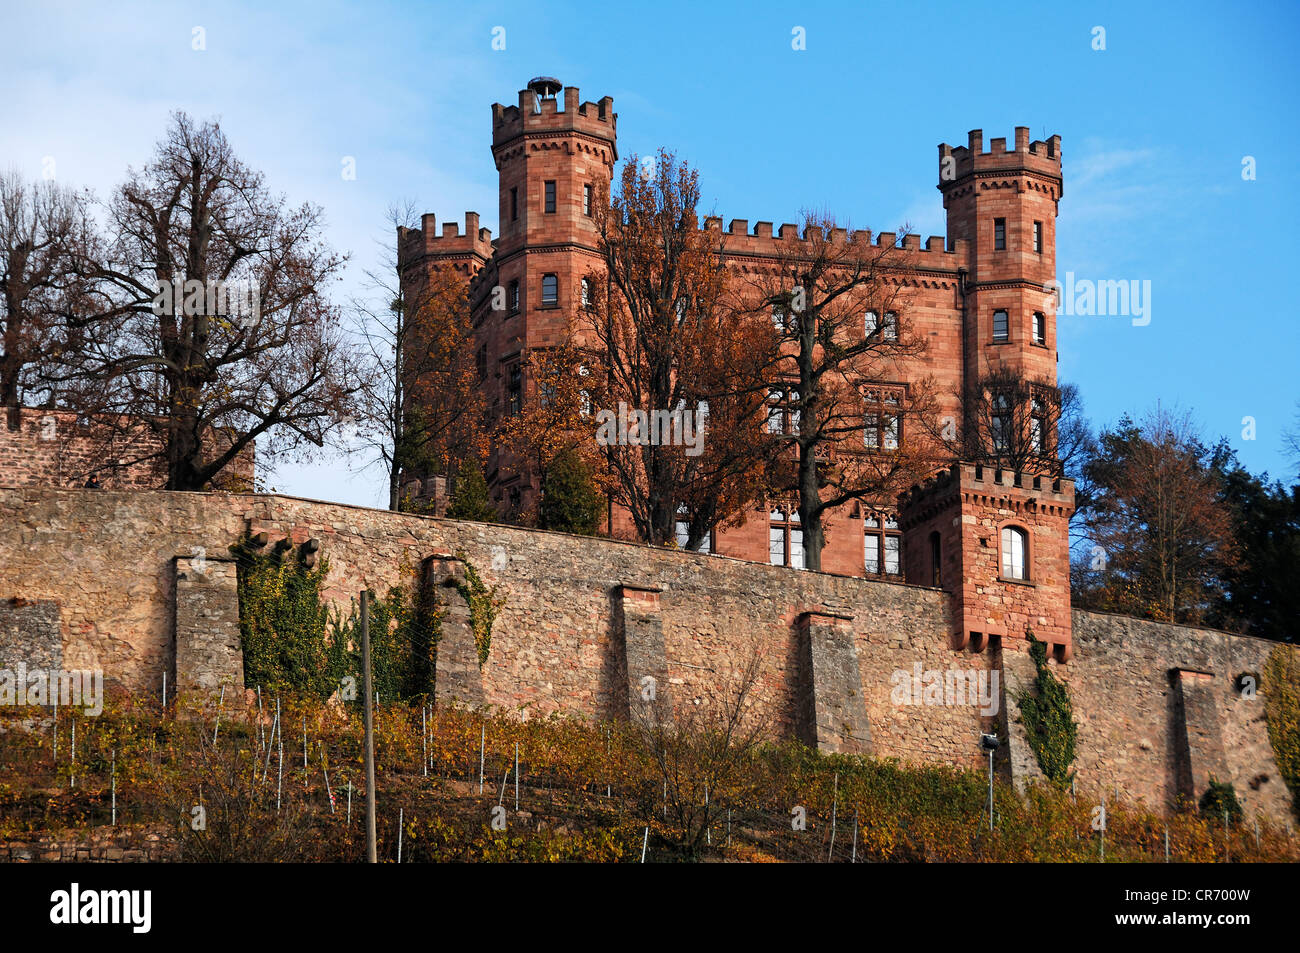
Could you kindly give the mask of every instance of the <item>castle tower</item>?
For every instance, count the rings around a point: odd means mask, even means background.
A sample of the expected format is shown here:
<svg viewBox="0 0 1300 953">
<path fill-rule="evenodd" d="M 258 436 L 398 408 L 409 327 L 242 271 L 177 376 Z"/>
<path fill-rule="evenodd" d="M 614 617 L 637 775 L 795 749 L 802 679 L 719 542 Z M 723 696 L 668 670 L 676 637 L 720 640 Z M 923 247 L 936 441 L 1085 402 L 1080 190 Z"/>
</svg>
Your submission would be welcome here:
<svg viewBox="0 0 1300 953">
<path fill-rule="evenodd" d="M 1055 384 L 1057 363 L 1054 300 L 1045 290 L 1055 278 L 1055 224 L 1062 187 L 1060 136 L 1030 143 L 1028 127 L 1015 127 L 1014 150 L 1007 150 L 1005 138 L 992 139 L 990 152 L 982 152 L 982 130 L 970 131 L 967 147 L 939 145 L 941 190 L 946 211 L 948 242 L 967 239 L 972 254 L 965 284 L 963 327 L 964 343 L 963 374 L 967 387 L 1000 371 Z"/>
<path fill-rule="evenodd" d="M 578 87 L 562 87 L 557 79 L 538 76 L 519 92 L 518 106 L 492 105 L 492 152 L 499 175 L 500 227 L 492 266 L 476 283 L 472 292 L 490 402 L 495 416 L 506 416 L 521 407 L 534 387 L 524 355 L 559 343 L 576 308 L 581 306 L 584 280 L 591 280 L 601 270 L 595 217 L 597 203 L 608 193 L 617 156 L 616 121 L 610 96 L 593 103 L 580 101 Z M 494 452 L 488 466 L 488 480 L 497 499 L 510 508 L 525 504 L 537 490 L 530 476 Z M 505 304 L 504 311 L 493 310 L 493 290 Z"/>
<path fill-rule="evenodd" d="M 1005 649 L 1031 635 L 1044 643 L 1059 662 L 1067 661 L 1072 653 L 1068 522 L 1074 508 L 1074 487 L 1070 480 L 996 469 L 976 464 L 958 464 L 901 496 L 899 523 L 904 535 L 904 568 L 907 582 L 944 588 L 953 595 L 951 647 L 981 652 L 994 642 Z"/>
<path fill-rule="evenodd" d="M 979 459 L 962 462 L 901 497 L 899 511 L 907 582 L 944 588 L 953 595 L 952 646 L 977 651 L 1021 642 L 1031 633 L 1062 662 L 1071 656 L 1068 522 L 1074 507 L 1073 483 L 1056 475 L 1054 416 L 1041 402 L 1055 400 L 1056 372 L 1055 302 L 1048 289 L 1055 278 L 1055 220 L 1063 188 L 1059 136 L 1030 143 L 1027 127 L 1017 127 L 1012 151 L 1004 139 L 992 139 L 990 152 L 984 152 L 982 131 L 971 131 L 967 147 L 940 146 L 940 188 L 945 206 L 950 247 L 968 252 L 961 287 L 963 425 L 977 435 Z M 1012 468 L 1002 460 L 1017 457 Z"/>
</svg>

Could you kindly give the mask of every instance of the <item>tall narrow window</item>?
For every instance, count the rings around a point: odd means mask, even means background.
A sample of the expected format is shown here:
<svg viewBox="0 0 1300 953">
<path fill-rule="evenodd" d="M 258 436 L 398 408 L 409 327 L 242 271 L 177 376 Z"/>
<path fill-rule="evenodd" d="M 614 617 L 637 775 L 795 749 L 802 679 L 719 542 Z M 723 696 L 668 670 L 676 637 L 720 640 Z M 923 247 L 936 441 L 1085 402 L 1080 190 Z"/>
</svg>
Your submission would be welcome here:
<svg viewBox="0 0 1300 953">
<path fill-rule="evenodd" d="M 1043 249 L 1043 226 L 1041 221 L 1034 221 L 1033 226 L 1033 249 L 1035 253 L 1041 253 Z"/>
<path fill-rule="evenodd" d="M 508 287 L 508 300 L 509 310 L 511 314 L 518 313 L 520 306 L 520 288 L 518 280 L 512 280 Z"/>
<path fill-rule="evenodd" d="M 512 221 L 518 220 L 518 191 L 517 187 L 512 187 L 510 191 L 510 216 Z"/>
<path fill-rule="evenodd" d="M 555 306 L 558 302 L 558 283 L 557 276 L 553 274 L 547 274 L 543 276 L 542 287 L 542 306 Z"/>
<path fill-rule="evenodd" d="M 520 413 L 522 402 L 522 376 L 520 364 L 511 364 L 507 374 L 507 412 L 511 417 Z"/>
<path fill-rule="evenodd" d="M 941 539 L 939 531 L 933 531 L 929 536 L 930 548 L 930 571 L 931 585 L 935 587 L 941 587 Z"/>
<path fill-rule="evenodd" d="M 1012 432 L 1011 405 L 1010 398 L 1004 393 L 999 392 L 992 396 L 991 432 L 992 446 L 994 453 L 1001 454 L 1009 452 Z"/>
<path fill-rule="evenodd" d="M 880 571 L 880 522 L 878 517 L 873 514 L 868 514 L 864 519 L 864 570 L 867 575 L 877 575 Z"/>
<path fill-rule="evenodd" d="M 1036 344 L 1045 344 L 1045 315 L 1041 312 L 1033 312 L 1033 342 Z"/>
<path fill-rule="evenodd" d="M 583 278 L 581 282 L 581 303 L 583 307 L 591 307 L 591 283 L 589 278 Z"/>
<path fill-rule="evenodd" d="M 584 184 L 583 189 L 583 214 L 588 217 L 592 216 L 592 208 L 593 188 L 591 184 Z"/>
<path fill-rule="evenodd" d="M 994 310 L 993 317 L 993 339 L 995 342 L 1006 341 L 1009 339 L 1009 331 L 1008 312 L 1003 309 Z"/>
<path fill-rule="evenodd" d="M 1005 527 L 1001 534 L 1001 572 L 1004 579 L 1027 580 L 1026 563 L 1027 537 L 1024 531 L 1016 527 Z"/>
<path fill-rule="evenodd" d="M 1042 454 L 1047 452 L 1047 405 L 1043 399 L 1036 397 L 1031 400 L 1031 446 L 1034 452 Z"/>
<path fill-rule="evenodd" d="M 898 315 L 894 312 L 886 312 L 882 331 L 882 335 L 885 340 L 894 341 L 898 339 Z"/>
<path fill-rule="evenodd" d="M 879 322 L 877 312 L 868 310 L 870 311 L 865 312 L 864 321 L 864 334 L 868 338 L 878 330 Z"/>
<path fill-rule="evenodd" d="M 994 218 L 994 250 L 1006 250 L 1006 222 L 1005 218 Z"/>
<path fill-rule="evenodd" d="M 885 571 L 886 575 L 899 575 L 901 571 L 901 537 L 895 534 L 885 534 L 884 539 Z"/>
<path fill-rule="evenodd" d="M 553 180 L 546 180 L 544 184 L 545 205 L 544 210 L 548 214 L 556 212 L 556 182 Z"/>
</svg>

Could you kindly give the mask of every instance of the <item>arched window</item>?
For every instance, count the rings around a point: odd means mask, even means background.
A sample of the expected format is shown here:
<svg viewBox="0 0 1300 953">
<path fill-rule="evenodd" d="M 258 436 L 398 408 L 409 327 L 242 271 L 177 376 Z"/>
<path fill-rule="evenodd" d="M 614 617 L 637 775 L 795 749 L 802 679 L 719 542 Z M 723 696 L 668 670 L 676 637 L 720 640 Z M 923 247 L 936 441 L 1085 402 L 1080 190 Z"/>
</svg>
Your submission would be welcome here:
<svg viewBox="0 0 1300 953">
<path fill-rule="evenodd" d="M 1013 526 L 1004 527 L 1001 533 L 1001 574 L 1004 579 L 1027 580 L 1027 535 L 1024 530 Z"/>
</svg>

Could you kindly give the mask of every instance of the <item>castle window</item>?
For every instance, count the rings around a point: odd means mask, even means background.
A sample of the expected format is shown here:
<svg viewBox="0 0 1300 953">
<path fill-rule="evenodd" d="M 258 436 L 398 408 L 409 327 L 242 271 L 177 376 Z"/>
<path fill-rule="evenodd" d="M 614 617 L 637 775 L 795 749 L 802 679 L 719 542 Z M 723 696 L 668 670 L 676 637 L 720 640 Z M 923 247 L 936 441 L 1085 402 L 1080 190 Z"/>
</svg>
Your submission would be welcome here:
<svg viewBox="0 0 1300 953">
<path fill-rule="evenodd" d="M 930 567 L 931 585 L 935 587 L 941 587 L 941 539 L 939 531 L 932 531 L 929 538 L 930 546 Z"/>
<path fill-rule="evenodd" d="M 592 216 L 592 208 L 593 188 L 591 184 L 584 184 L 583 189 L 583 214 L 588 217 Z"/>
<path fill-rule="evenodd" d="M 546 214 L 555 213 L 556 209 L 556 184 L 555 180 L 546 180 L 544 184 L 545 192 L 545 205 L 544 210 Z"/>
<path fill-rule="evenodd" d="M 1041 312 L 1033 312 L 1033 342 L 1036 344 L 1045 344 L 1045 315 Z"/>
<path fill-rule="evenodd" d="M 510 214 L 512 222 L 518 220 L 518 191 L 517 187 L 512 187 L 510 191 Z"/>
<path fill-rule="evenodd" d="M 880 575 L 882 571 L 887 575 L 901 575 L 901 538 L 899 534 L 897 520 L 893 516 L 867 512 L 864 518 L 864 570 L 866 575 Z"/>
<path fill-rule="evenodd" d="M 676 540 L 679 548 L 686 551 L 689 538 L 689 512 L 683 503 L 678 509 L 675 526 Z M 709 530 L 693 550 L 688 551 L 711 554 L 713 550 L 713 531 Z"/>
<path fill-rule="evenodd" d="M 864 446 L 869 451 L 885 450 L 892 451 L 899 449 L 901 442 L 902 420 L 902 393 L 896 389 L 872 387 L 865 391 L 863 420 Z"/>
<path fill-rule="evenodd" d="M 589 278 L 583 278 L 581 282 L 581 303 L 583 307 L 591 308 L 591 283 Z"/>
<path fill-rule="evenodd" d="M 507 373 L 507 413 L 510 417 L 520 414 L 522 402 L 522 374 L 520 365 L 516 363 L 510 366 Z"/>
<path fill-rule="evenodd" d="M 1006 342 L 1009 338 L 1009 331 L 1008 312 L 1003 309 L 994 310 L 993 319 L 993 340 L 996 342 Z"/>
<path fill-rule="evenodd" d="M 584 389 L 579 391 L 579 404 L 580 414 L 585 417 L 591 416 L 592 412 L 592 404 L 590 392 Z"/>
<path fill-rule="evenodd" d="M 556 274 L 547 274 L 543 276 L 542 285 L 542 306 L 554 306 L 558 304 L 558 280 Z"/>
<path fill-rule="evenodd" d="M 1024 580 L 1028 578 L 1026 569 L 1027 535 L 1024 530 L 1013 526 L 1004 527 L 1001 533 L 1001 576 L 1007 579 Z"/>
<path fill-rule="evenodd" d="M 770 564 L 804 569 L 803 532 L 799 525 L 798 510 L 792 507 L 788 509 L 774 508 L 770 514 L 769 550 Z"/>
<path fill-rule="evenodd" d="M 769 408 L 767 422 L 768 432 L 775 434 L 798 433 L 801 417 L 797 407 L 800 397 L 798 390 L 787 390 L 780 388 L 769 388 L 768 399 Z"/>
<path fill-rule="evenodd" d="M 1005 218 L 994 218 L 994 249 L 1000 251 L 1006 249 L 1006 222 Z"/>
<path fill-rule="evenodd" d="M 1008 452 L 1010 448 L 1012 430 L 1011 401 L 1007 394 L 999 392 L 992 396 L 991 407 L 992 411 L 990 423 L 991 429 L 992 448 L 994 452 L 999 454 Z"/>
<path fill-rule="evenodd" d="M 1046 402 L 1040 398 L 1036 397 L 1031 400 L 1031 448 L 1038 453 L 1047 453 L 1047 409 Z"/>
<path fill-rule="evenodd" d="M 520 288 L 518 280 L 512 280 L 508 287 L 508 303 L 510 314 L 518 314 L 520 307 Z"/>
<path fill-rule="evenodd" d="M 885 317 L 882 336 L 885 340 L 894 341 L 898 339 L 898 318 L 896 312 L 886 312 Z"/>
<path fill-rule="evenodd" d="M 878 314 L 874 311 L 869 310 L 865 312 L 864 321 L 864 335 L 869 338 L 876 332 L 879 326 Z"/>
<path fill-rule="evenodd" d="M 1033 249 L 1035 253 L 1042 253 L 1043 247 L 1043 227 L 1040 221 L 1033 222 Z"/>
</svg>

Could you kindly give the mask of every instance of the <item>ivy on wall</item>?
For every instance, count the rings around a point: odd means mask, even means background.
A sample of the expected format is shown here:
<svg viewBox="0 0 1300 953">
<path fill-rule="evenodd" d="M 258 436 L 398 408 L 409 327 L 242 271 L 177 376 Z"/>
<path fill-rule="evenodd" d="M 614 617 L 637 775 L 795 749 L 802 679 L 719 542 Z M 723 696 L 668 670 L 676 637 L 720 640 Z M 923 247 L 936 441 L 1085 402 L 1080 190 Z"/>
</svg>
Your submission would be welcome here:
<svg viewBox="0 0 1300 953">
<path fill-rule="evenodd" d="M 456 583 L 457 590 L 465 600 L 469 608 L 471 627 L 477 651 L 480 669 L 485 664 L 489 655 L 493 625 L 506 600 L 498 595 L 499 587 L 488 588 L 475 568 L 463 552 L 457 554 L 465 569 L 465 581 Z"/>
<path fill-rule="evenodd" d="M 1300 813 L 1300 658 L 1293 647 L 1278 644 L 1270 653 L 1263 670 L 1262 688 L 1264 694 L 1267 728 L 1270 741 L 1282 778 L 1292 793 L 1297 812 Z"/>
<path fill-rule="evenodd" d="M 1232 782 L 1220 782 L 1212 774 L 1208 781 L 1208 788 L 1198 803 L 1201 813 L 1213 818 L 1226 817 L 1228 821 L 1239 821 L 1244 816 Z"/>
<path fill-rule="evenodd" d="M 1073 718 L 1072 707 L 1066 687 L 1052 674 L 1047 665 L 1047 646 L 1028 632 L 1029 653 L 1036 669 L 1034 692 L 1021 692 L 1017 698 L 1028 742 L 1045 776 L 1053 783 L 1063 786 L 1069 784 L 1073 776 L 1070 766 L 1074 761 L 1077 725 Z"/>
<path fill-rule="evenodd" d="M 267 551 L 246 540 L 230 548 L 237 562 L 240 632 L 246 687 L 261 686 L 272 691 L 295 690 L 326 698 L 337 688 L 340 680 L 349 671 L 346 644 L 338 638 L 337 621 L 320 599 L 321 586 L 329 570 L 329 561 L 324 557 L 310 569 L 292 555 L 282 559 L 280 550 Z"/>
<path fill-rule="evenodd" d="M 346 619 L 322 601 L 321 590 L 330 568 L 327 557 L 311 568 L 291 556 L 282 559 L 280 550 L 265 551 L 246 540 L 230 548 L 237 560 L 240 625 L 246 687 L 304 692 L 325 700 L 341 687 L 344 677 L 351 676 L 361 685 L 360 609 L 355 601 Z M 391 586 L 384 597 L 371 600 L 370 625 L 372 683 L 381 698 L 404 699 L 434 692 L 433 654 L 443 611 L 436 603 L 418 598 L 416 585 Z"/>
</svg>

